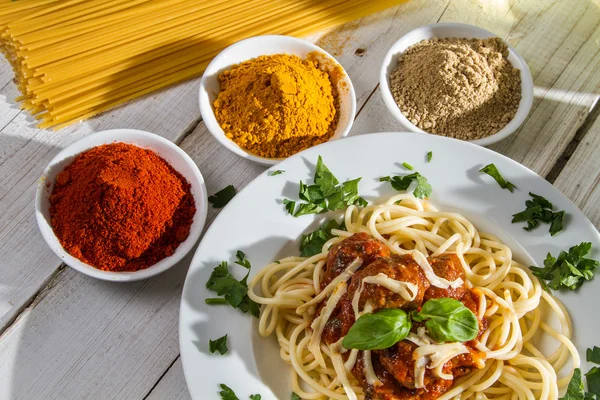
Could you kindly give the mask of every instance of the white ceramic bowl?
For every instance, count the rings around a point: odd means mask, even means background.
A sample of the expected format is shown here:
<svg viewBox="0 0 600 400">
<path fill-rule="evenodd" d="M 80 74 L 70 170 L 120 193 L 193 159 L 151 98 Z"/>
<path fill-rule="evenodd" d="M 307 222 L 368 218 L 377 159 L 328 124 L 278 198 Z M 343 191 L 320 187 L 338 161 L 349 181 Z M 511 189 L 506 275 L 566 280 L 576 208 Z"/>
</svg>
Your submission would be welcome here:
<svg viewBox="0 0 600 400">
<path fill-rule="evenodd" d="M 228 47 L 213 59 L 205 71 L 200 84 L 199 94 L 200 112 L 208 130 L 221 144 L 234 153 L 242 157 L 264 165 L 273 165 L 282 160 L 261 157 L 248 152 L 226 137 L 215 116 L 212 105 L 221 89 L 217 78 L 218 74 L 242 62 L 264 55 L 280 54 L 284 53 L 306 58 L 308 54 L 315 51 L 323 54 L 329 58 L 334 64 L 339 65 L 335 58 L 319 47 L 307 41 L 287 36 L 272 35 L 258 36 L 243 40 Z M 340 109 L 340 115 L 338 125 L 331 140 L 345 137 L 351 129 L 356 111 L 356 95 L 348 74 L 344 70 L 344 77 L 338 85 Z"/>
<path fill-rule="evenodd" d="M 385 104 L 393 116 L 406 128 L 414 132 L 427 133 L 410 122 L 401 112 L 393 97 L 390 87 L 390 75 L 397 65 L 398 58 L 407 48 L 423 40 L 434 38 L 445 38 L 452 37 L 486 39 L 497 36 L 486 30 L 472 25 L 457 23 L 440 23 L 420 27 L 411 31 L 399 39 L 390 49 L 384 59 L 380 74 L 380 83 L 381 93 Z M 514 67 L 520 70 L 521 80 L 521 98 L 518 109 L 514 117 L 503 129 L 492 135 L 479 139 L 473 140 L 469 142 L 484 146 L 500 141 L 516 131 L 525 120 L 531 108 L 533 100 L 533 79 L 525 61 L 510 44 L 505 42 L 509 50 L 508 59 Z"/>
<path fill-rule="evenodd" d="M 38 225 L 42 235 L 49 246 L 62 261 L 71 267 L 91 277 L 109 281 L 134 281 L 148 278 L 167 270 L 183 258 L 192 248 L 200 236 L 206 219 L 207 209 L 207 192 L 203 177 L 193 160 L 180 148 L 168 140 L 158 135 L 138 130 L 122 129 L 115 129 L 89 135 L 73 143 L 61 151 L 49 164 L 38 183 L 35 206 Z M 179 245 L 173 255 L 165 258 L 145 269 L 133 272 L 113 272 L 97 269 L 83 262 L 66 252 L 55 235 L 50 222 L 49 205 L 49 198 L 53 188 L 56 176 L 79 154 L 94 147 L 115 142 L 122 142 L 131 144 L 151 150 L 163 158 L 190 183 L 196 206 L 196 211 L 188 238 Z"/>
</svg>

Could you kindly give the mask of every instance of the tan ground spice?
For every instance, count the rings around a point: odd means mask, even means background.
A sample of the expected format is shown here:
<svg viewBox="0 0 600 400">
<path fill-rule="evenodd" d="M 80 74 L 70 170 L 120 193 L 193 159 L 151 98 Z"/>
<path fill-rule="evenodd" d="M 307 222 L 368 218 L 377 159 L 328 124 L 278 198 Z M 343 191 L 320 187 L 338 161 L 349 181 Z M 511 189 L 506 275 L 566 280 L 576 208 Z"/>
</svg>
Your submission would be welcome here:
<svg viewBox="0 0 600 400">
<path fill-rule="evenodd" d="M 483 40 L 458 38 L 439 39 L 435 38 L 417 43 L 406 50 L 400 57 L 397 65 L 390 77 L 392 94 L 401 111 L 413 124 L 430 133 L 466 140 L 478 139 L 494 134 L 503 128 L 515 116 L 521 97 L 520 71 L 512 66 L 507 59 L 508 49 L 505 43 L 497 37 Z"/>
</svg>

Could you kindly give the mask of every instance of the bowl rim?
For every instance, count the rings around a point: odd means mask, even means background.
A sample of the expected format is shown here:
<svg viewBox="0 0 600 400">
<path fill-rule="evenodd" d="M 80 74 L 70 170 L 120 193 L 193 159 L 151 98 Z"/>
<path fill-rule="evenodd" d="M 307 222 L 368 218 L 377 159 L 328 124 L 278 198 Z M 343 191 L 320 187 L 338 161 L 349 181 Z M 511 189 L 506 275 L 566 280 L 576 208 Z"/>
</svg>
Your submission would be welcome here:
<svg viewBox="0 0 600 400">
<path fill-rule="evenodd" d="M 446 23 L 435 23 L 421 26 L 411 30 L 394 42 L 384 57 L 380 71 L 380 90 L 384 103 L 393 117 L 411 131 L 419 133 L 432 134 L 412 124 L 402 112 L 392 96 L 387 70 L 395 56 L 401 52 L 394 49 L 396 45 L 410 35 L 422 30 L 429 30 L 433 28 L 463 28 L 471 32 L 468 38 L 488 38 L 493 37 L 498 38 L 506 44 L 509 50 L 509 56 L 513 55 L 518 65 L 511 62 L 514 68 L 519 69 L 521 78 L 521 99 L 514 117 L 499 131 L 491 135 L 478 139 L 464 141 L 483 146 L 490 145 L 504 139 L 517 131 L 527 118 L 533 103 L 533 92 L 534 84 L 530 70 L 525 60 L 510 43 L 492 32 L 477 26 L 463 23 L 450 22 Z"/>
<path fill-rule="evenodd" d="M 153 133 L 134 129 L 112 129 L 94 133 L 83 137 L 70 144 L 59 152 L 47 165 L 37 183 L 35 202 L 35 212 L 39 231 L 47 244 L 60 260 L 70 267 L 84 274 L 97 279 L 114 282 L 126 282 L 142 280 L 159 274 L 171 268 L 185 257 L 197 242 L 203 231 L 208 211 L 207 198 L 207 188 L 203 177 L 196 164 L 187 153 L 178 146 L 163 137 Z M 56 236 L 51 225 L 44 215 L 42 209 L 42 200 L 49 195 L 47 178 L 51 170 L 58 164 L 67 159 L 72 159 L 82 153 L 100 145 L 115 143 L 128 143 L 143 148 L 147 148 L 142 144 L 133 142 L 136 140 L 144 141 L 174 151 L 175 157 L 179 157 L 189 167 L 193 176 L 185 175 L 178 170 L 196 190 L 194 197 L 196 211 L 189 236 L 179 245 L 173 254 L 144 269 L 136 271 L 127 271 L 117 272 L 100 270 L 74 257 L 65 250 Z M 77 146 L 83 146 L 81 150 L 73 151 Z M 151 150 L 156 152 L 163 159 L 164 155 L 155 150 Z M 125 139 L 118 136 L 127 135 Z"/>
<path fill-rule="evenodd" d="M 209 63 L 204 72 L 200 81 L 199 92 L 199 105 L 201 115 L 207 129 L 219 143 L 232 152 L 241 157 L 256 163 L 268 166 L 276 165 L 282 158 L 274 159 L 262 157 L 251 153 L 245 150 L 225 136 L 225 133 L 216 119 L 211 102 L 206 100 L 204 97 L 208 97 L 207 82 L 209 78 L 206 72 L 218 64 L 231 53 L 238 49 L 254 42 L 259 42 L 268 40 L 286 42 L 293 42 L 306 47 L 311 51 L 316 51 L 324 55 L 331 61 L 341 68 L 343 73 L 345 85 L 347 90 L 345 95 L 350 102 L 350 114 L 347 125 L 339 135 L 331 137 L 328 141 L 340 139 L 346 137 L 352 128 L 356 114 L 357 107 L 355 89 L 348 73 L 334 56 L 320 47 L 308 41 L 294 37 L 282 35 L 260 35 L 244 39 L 232 44 L 224 49 Z M 269 53 L 265 52 L 259 53 L 245 61 L 262 55 L 277 54 L 282 54 L 287 52 L 283 51 L 280 53 Z M 240 63 L 239 62 L 234 63 L 229 63 L 225 70 Z"/>
</svg>

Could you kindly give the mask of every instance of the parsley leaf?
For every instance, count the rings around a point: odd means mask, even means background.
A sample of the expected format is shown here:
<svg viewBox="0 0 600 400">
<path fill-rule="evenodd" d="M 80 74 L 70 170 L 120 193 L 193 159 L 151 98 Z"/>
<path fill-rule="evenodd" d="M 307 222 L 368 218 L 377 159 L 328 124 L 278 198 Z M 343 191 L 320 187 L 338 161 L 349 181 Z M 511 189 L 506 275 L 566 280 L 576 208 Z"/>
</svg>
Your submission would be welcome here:
<svg viewBox="0 0 600 400">
<path fill-rule="evenodd" d="M 511 193 L 517 187 L 510 182 L 505 180 L 500 173 L 495 165 L 493 163 L 487 165 L 482 168 L 479 172 L 485 173 L 492 177 L 499 184 L 501 188 L 509 190 Z"/>
<path fill-rule="evenodd" d="M 223 298 L 208 298 L 204 300 L 207 305 L 220 305 L 229 304 L 227 300 Z"/>
<path fill-rule="evenodd" d="M 408 163 L 403 161 L 402 166 L 411 171 L 414 170 L 414 167 Z"/>
<path fill-rule="evenodd" d="M 600 368 L 596 367 L 593 367 L 585 374 L 587 382 L 588 390 L 592 395 L 600 396 Z"/>
<path fill-rule="evenodd" d="M 432 158 L 432 151 L 428 151 L 430 152 L 427 152 L 427 161 L 428 163 L 431 162 Z"/>
<path fill-rule="evenodd" d="M 274 176 L 282 174 L 286 171 L 283 170 L 277 170 L 273 171 L 268 175 L 273 176 Z M 259 397 L 261 396 L 259 395 L 258 395 Z"/>
<path fill-rule="evenodd" d="M 527 222 L 527 226 L 522 229 L 530 231 L 539 225 L 540 222 L 548 223 L 550 224 L 549 233 L 553 236 L 563 230 L 563 224 L 565 215 L 565 211 L 553 212 L 553 207 L 552 203 L 543 197 L 530 192 L 529 195 L 533 198 L 526 201 L 526 209 L 523 211 L 513 215 L 512 223 L 523 222 Z"/>
<path fill-rule="evenodd" d="M 229 272 L 228 265 L 226 261 L 221 262 L 212 272 L 207 282 L 206 287 L 211 290 L 216 291 L 219 296 L 223 296 L 224 299 L 218 298 L 210 298 L 205 300 L 205 303 L 211 305 L 224 304 L 223 299 L 233 307 L 237 308 L 244 313 L 250 312 L 253 316 L 258 317 L 260 313 L 260 306 L 248 297 L 247 293 L 248 291 L 247 281 L 250 271 L 251 265 L 242 251 L 238 251 L 236 255 L 236 264 L 240 265 L 248 269 L 248 272 L 240 282 Z"/>
<path fill-rule="evenodd" d="M 220 388 L 222 389 L 219 393 L 221 397 L 222 400 L 239 400 L 239 399 L 233 391 L 233 390 L 224 384 L 219 384 Z"/>
<path fill-rule="evenodd" d="M 345 230 L 345 225 L 343 221 L 338 224 L 336 220 L 331 220 L 324 223 L 316 230 L 308 234 L 302 236 L 300 246 L 301 257 L 309 257 L 321 253 L 324 244 L 333 237 L 330 230 L 334 229 Z"/>
<path fill-rule="evenodd" d="M 326 166 L 323 161 L 321 156 L 319 156 L 316 167 L 314 178 L 314 184 L 308 185 L 300 181 L 299 197 L 304 203 L 295 204 L 296 202 L 289 199 L 284 199 L 283 203 L 287 212 L 295 217 L 308 214 L 315 214 L 342 209 L 350 205 L 366 206 L 367 202 L 358 195 L 358 184 L 361 178 L 354 179 L 340 184 L 337 179 Z"/>
<path fill-rule="evenodd" d="M 294 392 L 292 392 L 291 399 L 292 400 L 301 400 L 300 396 Z"/>
<path fill-rule="evenodd" d="M 533 274 L 542 282 L 542 286 L 546 289 L 550 288 L 556 290 L 562 288 L 572 290 L 579 288 L 584 282 L 593 279 L 596 270 L 600 265 L 600 261 L 584 258 L 591 250 L 591 242 L 582 242 L 581 244 L 571 247 L 567 252 L 561 251 L 557 259 L 548 252 L 543 268 L 532 266 L 530 268 Z"/>
<path fill-rule="evenodd" d="M 380 182 L 390 182 L 392 186 L 395 190 L 402 191 L 406 191 L 409 187 L 412 182 L 416 181 L 417 184 L 413 192 L 414 196 L 418 198 L 426 198 L 431 196 L 432 189 L 426 178 L 419 173 L 415 172 L 409 175 L 399 176 L 388 176 L 380 178 Z"/>
<path fill-rule="evenodd" d="M 210 353 L 214 353 L 217 351 L 222 355 L 224 355 L 228 350 L 227 343 L 227 339 L 228 335 L 227 334 L 223 336 L 213 341 L 214 340 L 209 340 L 209 349 Z"/>
<path fill-rule="evenodd" d="M 255 395 L 250 395 L 250 400 L 261 400 L 261 395 L 259 394 L 253 394 Z"/>
<path fill-rule="evenodd" d="M 572 377 L 568 385 L 566 394 L 560 400 L 584 400 L 585 393 L 582 378 L 581 370 L 578 368 L 576 368 Z"/>
<path fill-rule="evenodd" d="M 600 348 L 596 346 L 592 347 L 594 348 L 588 348 L 586 352 L 586 361 L 595 363 L 600 365 Z"/>
<path fill-rule="evenodd" d="M 208 201 L 211 203 L 214 208 L 223 208 L 236 194 L 236 190 L 233 185 L 229 185 L 215 194 L 208 197 Z"/>
</svg>

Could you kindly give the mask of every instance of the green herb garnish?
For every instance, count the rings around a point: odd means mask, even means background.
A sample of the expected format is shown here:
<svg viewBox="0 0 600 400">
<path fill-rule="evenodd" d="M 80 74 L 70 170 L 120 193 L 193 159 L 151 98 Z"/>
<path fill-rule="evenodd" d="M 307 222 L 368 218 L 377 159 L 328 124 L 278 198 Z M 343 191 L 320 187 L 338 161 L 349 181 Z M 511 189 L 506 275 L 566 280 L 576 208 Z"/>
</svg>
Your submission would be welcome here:
<svg viewBox="0 0 600 400">
<path fill-rule="evenodd" d="M 495 165 L 493 163 L 485 166 L 479 172 L 485 173 L 492 177 L 503 189 L 508 189 L 511 193 L 517 187 L 510 182 L 505 180 L 500 173 Z"/>
<path fill-rule="evenodd" d="M 429 299 L 423 306 L 420 312 L 412 312 L 412 318 L 418 322 L 424 321 L 431 337 L 438 342 L 463 342 L 471 340 L 477 337 L 478 333 L 478 323 L 477 318 L 474 313 L 459 301 L 451 298 Z"/>
<path fill-rule="evenodd" d="M 411 171 L 414 170 L 414 167 L 408 163 L 407 162 L 403 162 L 402 165 L 405 168 Z"/>
<path fill-rule="evenodd" d="M 209 340 L 209 349 L 210 353 L 214 353 L 217 351 L 222 355 L 224 355 L 228 350 L 227 343 L 227 339 L 228 335 L 227 334 L 223 336 L 213 341 L 214 340 Z"/>
<path fill-rule="evenodd" d="M 595 346 L 592 348 L 588 348 L 586 352 L 586 361 L 595 363 L 600 365 L 600 348 Z"/>
<path fill-rule="evenodd" d="M 229 185 L 215 194 L 208 197 L 208 201 L 211 203 L 214 208 L 223 208 L 236 194 L 236 190 L 233 185 Z"/>
<path fill-rule="evenodd" d="M 228 264 L 225 260 L 214 269 L 206 285 L 207 288 L 214 291 L 233 307 L 239 309 L 244 313 L 250 312 L 253 316 L 258 317 L 260 313 L 260 306 L 249 298 L 247 294 L 248 290 L 247 281 L 250 271 L 250 263 L 243 252 L 238 251 L 236 255 L 236 264 L 240 265 L 248 269 L 248 272 L 240 282 L 229 272 Z M 218 298 L 210 298 L 205 300 L 206 304 L 214 305 L 217 304 L 224 304 L 222 300 L 218 301 Z"/>
<path fill-rule="evenodd" d="M 305 203 L 297 203 L 288 199 L 284 199 L 283 203 L 287 212 L 295 217 L 307 214 L 315 214 L 342 209 L 351 205 L 366 206 L 368 202 L 358 195 L 358 184 L 361 178 L 354 179 L 340 184 L 338 180 L 324 164 L 321 156 L 319 156 L 316 167 L 313 185 L 307 185 L 300 181 L 299 197 Z"/>
<path fill-rule="evenodd" d="M 591 250 L 592 243 L 588 242 L 582 242 L 581 244 L 571 247 L 567 252 L 561 251 L 558 258 L 554 258 L 549 252 L 544 262 L 544 268 L 532 266 L 530 268 L 532 272 L 540 281 L 545 289 L 548 290 L 548 288 L 556 290 L 562 288 L 572 290 L 579 288 L 585 282 L 593 279 L 596 270 L 600 264 L 600 262 L 592 259 L 584 258 Z"/>
<path fill-rule="evenodd" d="M 224 384 L 220 384 L 221 391 L 219 393 L 221 397 L 222 400 L 239 400 L 239 399 L 233 391 L 233 390 Z"/>
<path fill-rule="evenodd" d="M 432 189 L 426 178 L 417 172 L 408 175 L 400 176 L 388 176 L 380 178 L 380 182 L 390 182 L 392 186 L 395 190 L 402 191 L 406 191 L 409 187 L 412 182 L 416 180 L 416 185 L 414 190 L 413 195 L 418 198 L 427 198 L 431 196 Z"/>
<path fill-rule="evenodd" d="M 301 400 L 300 396 L 294 392 L 292 392 L 291 396 L 291 400 Z"/>
<path fill-rule="evenodd" d="M 222 305 L 229 304 L 227 300 L 224 298 L 208 298 L 204 300 L 207 305 Z"/>
<path fill-rule="evenodd" d="M 255 395 L 250 395 L 250 400 L 261 400 L 261 395 L 259 394 L 253 394 Z"/>
<path fill-rule="evenodd" d="M 533 198 L 526 201 L 526 209 L 519 213 L 513 215 L 512 223 L 527 221 L 527 226 L 522 229 L 530 231 L 538 226 L 540 222 L 550 223 L 550 227 L 549 231 L 552 236 L 563 230 L 563 224 L 565 213 L 564 211 L 553 212 L 553 207 L 552 203 L 543 197 L 530 192 L 529 195 Z"/>
<path fill-rule="evenodd" d="M 432 158 L 432 151 L 428 151 L 430 152 L 427 152 L 427 162 L 431 162 Z"/>
<path fill-rule="evenodd" d="M 360 316 L 357 321 L 353 324 L 342 342 L 343 347 L 347 349 L 372 350 L 386 349 L 392 346 L 406 337 L 410 331 L 412 324 L 407 313 L 400 309 L 385 309 L 378 312 Z"/>
<path fill-rule="evenodd" d="M 345 230 L 345 225 L 343 221 L 339 223 L 335 220 L 331 220 L 324 223 L 316 230 L 306 235 L 302 235 L 300 246 L 301 257 L 309 257 L 321 253 L 324 244 L 334 236 L 330 233 L 332 229 Z"/>
<path fill-rule="evenodd" d="M 270 173 L 270 176 L 275 176 L 281 174 L 282 174 L 286 171 L 282 170 L 275 170 Z"/>
</svg>

